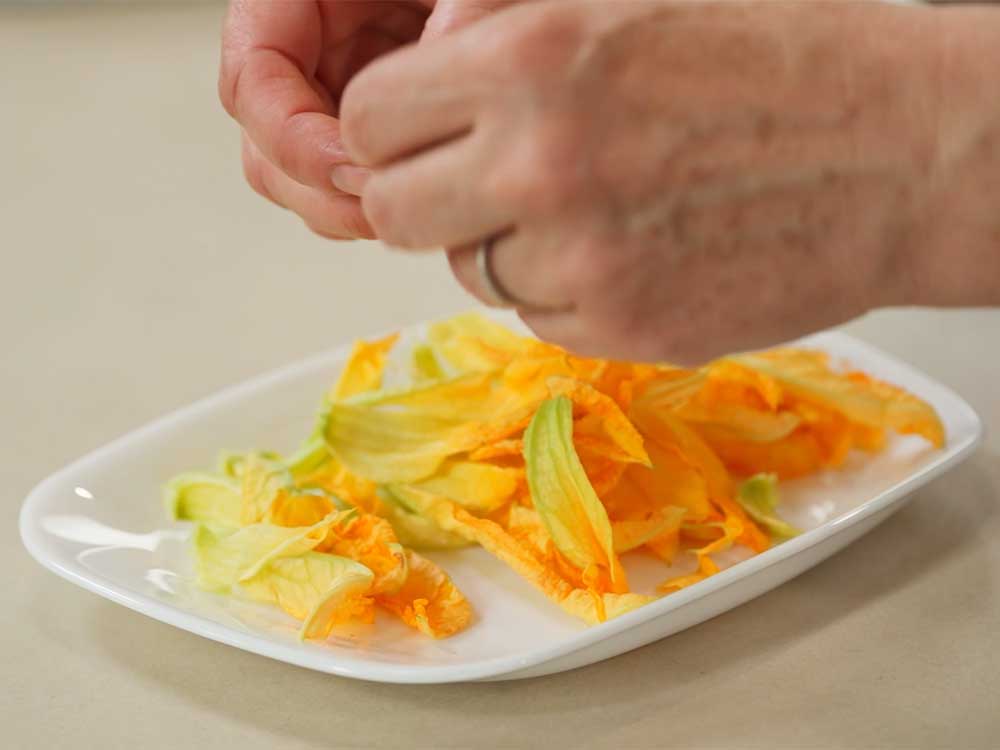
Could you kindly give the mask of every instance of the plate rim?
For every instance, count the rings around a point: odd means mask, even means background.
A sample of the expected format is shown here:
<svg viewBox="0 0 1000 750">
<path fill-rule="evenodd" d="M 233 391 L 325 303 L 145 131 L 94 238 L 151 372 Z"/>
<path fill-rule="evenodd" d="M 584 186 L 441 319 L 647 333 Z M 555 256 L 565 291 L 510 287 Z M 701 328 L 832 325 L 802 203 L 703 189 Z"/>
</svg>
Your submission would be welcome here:
<svg viewBox="0 0 1000 750">
<path fill-rule="evenodd" d="M 130 431 L 64 466 L 37 484 L 26 497 L 19 512 L 19 533 L 26 550 L 40 565 L 75 585 L 151 618 L 220 643 L 324 673 L 370 681 L 418 684 L 473 681 L 500 677 L 567 656 L 624 633 L 728 587 L 819 544 L 892 505 L 968 458 L 984 440 L 984 422 L 974 408 L 951 388 L 907 362 L 846 332 L 836 330 L 817 333 L 801 339 L 794 344 L 818 347 L 831 340 L 873 359 L 904 371 L 911 386 L 934 391 L 972 427 L 971 433 L 955 444 L 949 444 L 936 459 L 849 512 L 726 569 L 705 580 L 611 620 L 577 632 L 557 643 L 508 655 L 485 658 L 462 664 L 412 665 L 386 663 L 331 651 L 323 652 L 321 645 L 282 643 L 249 630 L 242 631 L 131 590 L 58 554 L 50 553 L 50 545 L 34 522 L 34 510 L 54 487 L 64 483 L 75 474 L 101 462 L 129 444 L 188 421 L 207 409 L 217 408 L 289 378 L 326 365 L 332 359 L 342 355 L 348 342 L 226 387 L 172 411 Z"/>
</svg>

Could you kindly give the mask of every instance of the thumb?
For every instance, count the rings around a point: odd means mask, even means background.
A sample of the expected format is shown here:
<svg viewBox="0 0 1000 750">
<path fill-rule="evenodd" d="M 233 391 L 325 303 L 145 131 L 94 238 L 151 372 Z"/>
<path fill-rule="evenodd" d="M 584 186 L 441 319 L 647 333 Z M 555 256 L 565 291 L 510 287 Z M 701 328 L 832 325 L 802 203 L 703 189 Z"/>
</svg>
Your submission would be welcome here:
<svg viewBox="0 0 1000 750">
<path fill-rule="evenodd" d="M 496 12 L 526 0 L 438 0 L 431 14 L 426 22 L 421 41 L 440 37 L 468 26 Z"/>
</svg>

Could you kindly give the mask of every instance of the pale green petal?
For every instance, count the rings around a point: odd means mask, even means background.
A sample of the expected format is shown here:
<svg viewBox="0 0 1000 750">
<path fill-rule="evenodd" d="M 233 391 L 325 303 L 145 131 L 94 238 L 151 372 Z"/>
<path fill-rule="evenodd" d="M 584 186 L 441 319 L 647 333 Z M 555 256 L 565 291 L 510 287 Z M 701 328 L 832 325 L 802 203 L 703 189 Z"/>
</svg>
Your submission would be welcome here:
<svg viewBox="0 0 1000 750">
<path fill-rule="evenodd" d="M 780 538 L 789 538 L 798 535 L 800 531 L 783 520 L 778 516 L 776 511 L 779 499 L 777 476 L 770 474 L 758 474 L 746 480 L 739 488 L 738 499 L 741 506 L 753 520 L 762 525 L 774 536 Z"/>
<path fill-rule="evenodd" d="M 589 481 L 573 444 L 573 425 L 572 402 L 564 395 L 546 401 L 541 405 L 524 435 L 524 449 L 527 477 L 533 503 L 553 541 L 562 554 L 582 570 L 594 565 L 607 570 L 613 582 L 622 575 L 614 548 L 612 528 L 605 509 Z"/>
<path fill-rule="evenodd" d="M 379 489 L 379 497 L 383 500 L 381 512 L 391 525 L 399 541 L 405 546 L 420 549 L 452 549 L 470 546 L 474 543 L 462 536 L 442 528 L 431 519 L 419 514 L 416 510 L 408 506 L 397 494 L 387 487 Z"/>
<path fill-rule="evenodd" d="M 331 405 L 326 417 L 324 434 L 329 451 L 351 472 L 363 478 L 380 483 L 418 481 L 434 473 L 447 456 L 469 449 L 476 442 L 470 438 L 468 425 L 464 419 L 436 417 L 407 411 L 380 409 L 364 405 L 337 403 Z"/>
<path fill-rule="evenodd" d="M 281 462 L 281 456 L 275 452 L 267 451 L 258 451 L 253 454 L 225 451 L 220 454 L 217 462 L 218 472 L 224 476 L 239 480 L 242 476 L 246 461 L 249 455 L 255 455 L 265 460 L 277 462 Z"/>
<path fill-rule="evenodd" d="M 432 348 L 426 344 L 419 344 L 413 348 L 411 355 L 411 371 L 414 382 L 435 381 L 444 379 L 446 375 Z"/>
<path fill-rule="evenodd" d="M 294 479 L 308 475 L 319 469 L 330 457 L 329 452 L 321 435 L 315 435 L 308 440 L 293 454 L 288 457 L 284 462 L 285 467 Z"/>
<path fill-rule="evenodd" d="M 164 503 L 171 517 L 177 520 L 202 521 L 232 525 L 239 525 L 242 504 L 239 484 L 230 478 L 198 473 L 187 473 L 175 477 L 164 487 Z"/>
<path fill-rule="evenodd" d="M 330 526 L 343 518 L 344 513 L 334 513 L 319 523 L 308 527 L 285 527 L 262 523 L 243 527 L 235 530 L 209 526 L 202 523 L 196 530 L 193 539 L 198 586 L 210 590 L 228 590 L 234 583 L 252 576 L 271 561 L 284 556 L 295 556 L 312 549 L 323 540 L 326 531 Z"/>
</svg>

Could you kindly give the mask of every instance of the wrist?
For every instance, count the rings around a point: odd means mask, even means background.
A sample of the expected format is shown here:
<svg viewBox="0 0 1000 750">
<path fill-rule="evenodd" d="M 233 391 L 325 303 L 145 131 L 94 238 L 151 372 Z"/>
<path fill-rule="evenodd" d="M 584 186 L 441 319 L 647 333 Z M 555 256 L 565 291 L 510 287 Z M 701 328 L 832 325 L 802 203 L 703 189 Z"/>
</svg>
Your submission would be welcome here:
<svg viewBox="0 0 1000 750">
<path fill-rule="evenodd" d="M 932 65 L 929 71 L 938 90 L 934 98 L 934 144 L 932 162 L 917 178 L 925 182 L 914 227 L 913 254 L 909 271 L 907 304 L 941 306 L 1000 305 L 1000 7 L 968 6 L 927 10 L 933 17 Z"/>
</svg>

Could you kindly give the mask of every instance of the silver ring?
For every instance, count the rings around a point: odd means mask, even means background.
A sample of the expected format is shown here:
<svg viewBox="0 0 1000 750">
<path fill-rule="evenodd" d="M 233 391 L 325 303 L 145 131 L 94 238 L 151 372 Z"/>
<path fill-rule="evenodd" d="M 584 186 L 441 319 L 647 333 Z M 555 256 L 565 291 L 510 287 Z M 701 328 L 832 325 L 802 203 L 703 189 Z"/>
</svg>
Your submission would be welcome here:
<svg viewBox="0 0 1000 750">
<path fill-rule="evenodd" d="M 476 258 L 476 263 L 481 283 L 494 306 L 505 308 L 515 308 L 521 312 L 534 313 L 560 313 L 572 310 L 572 304 L 561 307 L 549 307 L 532 304 L 522 301 L 508 291 L 498 279 L 493 268 L 492 255 L 496 243 L 503 235 L 493 235 L 482 242 L 477 249 Z"/>
<path fill-rule="evenodd" d="M 487 293 L 497 307 L 508 308 L 515 308 L 524 306 L 512 295 L 506 289 L 498 280 L 493 270 L 492 257 L 492 252 L 498 237 L 494 235 L 483 241 L 477 250 L 476 261 L 477 268 L 481 282 Z"/>
</svg>

